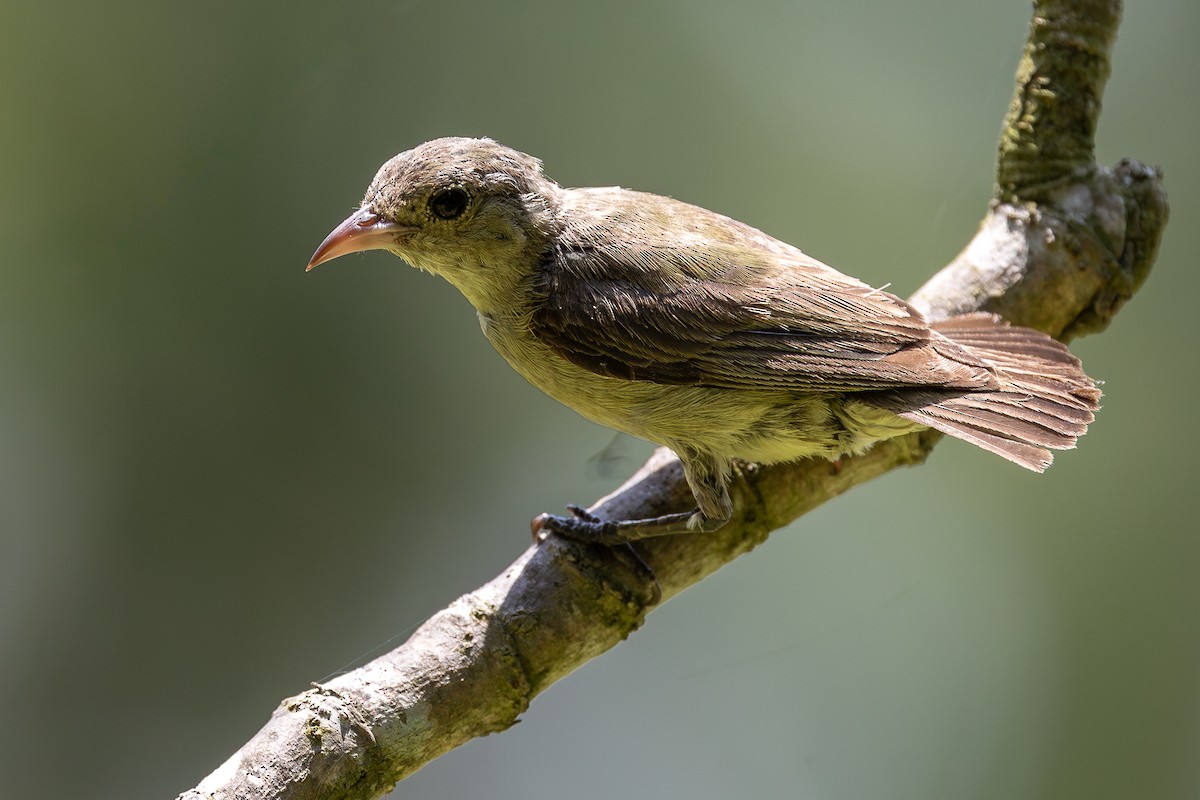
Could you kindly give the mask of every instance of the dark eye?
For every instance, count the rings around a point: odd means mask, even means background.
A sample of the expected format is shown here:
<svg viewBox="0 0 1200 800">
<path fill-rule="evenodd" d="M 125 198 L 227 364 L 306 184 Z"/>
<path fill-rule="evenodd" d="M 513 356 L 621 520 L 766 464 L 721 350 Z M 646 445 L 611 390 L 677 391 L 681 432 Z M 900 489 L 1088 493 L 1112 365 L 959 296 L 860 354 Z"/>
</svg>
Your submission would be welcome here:
<svg viewBox="0 0 1200 800">
<path fill-rule="evenodd" d="M 430 208 L 433 214 L 440 219 L 451 220 L 458 218 L 465 212 L 469 201 L 467 193 L 462 188 L 449 188 L 435 193 L 430 200 Z"/>
</svg>

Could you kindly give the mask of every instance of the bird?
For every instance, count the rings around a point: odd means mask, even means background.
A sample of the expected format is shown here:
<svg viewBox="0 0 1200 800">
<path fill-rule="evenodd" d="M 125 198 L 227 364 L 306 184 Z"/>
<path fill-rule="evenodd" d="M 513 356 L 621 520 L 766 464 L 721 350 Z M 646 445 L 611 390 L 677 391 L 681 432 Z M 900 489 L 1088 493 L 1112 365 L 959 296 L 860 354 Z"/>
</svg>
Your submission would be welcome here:
<svg viewBox="0 0 1200 800">
<path fill-rule="evenodd" d="M 835 461 L 890 438 L 931 427 L 1040 473 L 1051 464 L 1051 450 L 1072 448 L 1094 420 L 1101 393 L 1065 345 L 1036 330 L 1010 325 L 994 314 L 975 312 L 931 322 L 900 297 L 854 279 L 752 226 L 680 200 L 622 188 L 564 188 L 545 175 L 540 160 L 487 138 L 446 137 L 428 141 L 391 158 L 378 170 L 359 207 L 324 239 L 308 263 L 307 270 L 347 254 L 380 248 L 453 284 L 475 309 L 484 335 L 504 359 L 534 386 L 596 423 L 668 447 L 678 456 L 696 505 L 689 511 L 633 520 L 602 519 L 572 504 L 570 516 L 540 514 L 533 532 L 610 545 L 656 536 L 717 530 L 730 520 L 733 509 L 729 488 L 734 461 L 770 464 L 820 456 Z"/>
</svg>

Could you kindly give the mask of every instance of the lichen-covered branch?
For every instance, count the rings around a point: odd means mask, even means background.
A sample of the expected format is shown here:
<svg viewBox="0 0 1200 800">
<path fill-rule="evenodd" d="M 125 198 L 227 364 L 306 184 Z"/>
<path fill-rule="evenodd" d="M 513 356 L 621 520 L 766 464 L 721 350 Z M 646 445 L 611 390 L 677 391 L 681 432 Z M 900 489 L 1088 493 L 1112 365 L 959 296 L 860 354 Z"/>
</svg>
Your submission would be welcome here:
<svg viewBox="0 0 1200 800">
<path fill-rule="evenodd" d="M 1094 139 L 1101 108 L 1101 97 L 1110 72 L 1110 56 L 1121 16 L 1121 0 L 1041 0 L 1036 3 L 1024 54 L 1017 71 L 1016 86 L 1000 139 L 997 166 L 998 197 L 1005 200 L 1032 199 L 1034 194 L 1059 182 L 1085 176 L 1094 166 Z"/>
<path fill-rule="evenodd" d="M 538 692 L 635 631 L 656 602 L 668 599 L 766 539 L 769 533 L 827 500 L 894 467 L 920 463 L 940 437 L 926 431 L 884 442 L 863 455 L 835 463 L 813 460 L 769 467 L 744 466 L 733 482 L 734 520 L 715 534 L 671 536 L 638 544 L 638 551 L 587 547 L 553 538 L 531 547 L 498 577 L 431 618 L 404 645 L 362 667 L 283 702 L 263 729 L 182 800 L 241 798 L 377 798 L 428 761 L 466 741 L 511 726 Z M 996 195 L 973 241 L 911 299 L 933 319 L 982 308 L 1065 339 L 1102 329 L 1149 274 L 1168 215 L 1160 173 L 1128 159 L 1110 169 L 1094 164 L 1093 139 L 1120 11 L 1117 0 L 1043 0 L 1035 4 L 1034 19 L 999 151 Z M 622 487 L 593 508 L 611 519 L 645 518 L 690 507 L 692 501 L 677 460 L 661 449 Z"/>
</svg>

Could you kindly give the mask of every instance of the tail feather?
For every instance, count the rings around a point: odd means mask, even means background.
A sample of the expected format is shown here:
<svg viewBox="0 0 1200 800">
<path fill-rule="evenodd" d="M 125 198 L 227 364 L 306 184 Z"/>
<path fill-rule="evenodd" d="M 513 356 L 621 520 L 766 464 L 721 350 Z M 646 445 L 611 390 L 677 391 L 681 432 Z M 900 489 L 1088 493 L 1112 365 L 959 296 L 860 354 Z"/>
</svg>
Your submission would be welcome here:
<svg viewBox="0 0 1200 800">
<path fill-rule="evenodd" d="M 1099 407 L 1100 391 L 1064 345 L 1037 331 L 1008 325 L 991 314 L 968 314 L 932 325 L 933 330 L 992 365 L 998 384 L 993 388 L 972 391 L 926 388 L 883 392 L 871 402 L 893 413 L 976 445 L 1040 473 L 1053 461 L 1050 449 L 1070 449 L 1086 431 Z"/>
<path fill-rule="evenodd" d="M 986 431 L 997 435 L 1017 438 L 1031 444 L 1058 449 L 1072 446 L 1080 432 L 1065 431 L 1042 418 L 1030 420 L 1011 407 L 999 408 L 988 403 L 1000 403 L 999 399 L 987 398 L 982 402 L 972 397 L 973 402 L 949 401 L 922 409 L 924 413 L 952 425 L 962 425 Z"/>
<path fill-rule="evenodd" d="M 903 416 L 1001 456 L 1019 465 L 1041 474 L 1052 463 L 1053 457 L 1049 450 L 1003 436 L 993 434 L 969 425 L 953 425 L 944 421 L 939 421 L 936 417 L 913 414 L 900 414 Z"/>
</svg>

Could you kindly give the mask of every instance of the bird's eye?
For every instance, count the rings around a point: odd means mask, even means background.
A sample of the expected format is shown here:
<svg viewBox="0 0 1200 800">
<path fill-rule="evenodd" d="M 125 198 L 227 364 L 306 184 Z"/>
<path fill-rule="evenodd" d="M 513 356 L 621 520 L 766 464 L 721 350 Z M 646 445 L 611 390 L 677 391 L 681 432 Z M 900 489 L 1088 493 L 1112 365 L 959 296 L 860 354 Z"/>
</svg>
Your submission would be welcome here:
<svg viewBox="0 0 1200 800">
<path fill-rule="evenodd" d="M 461 216 L 466 210 L 469 200 L 467 193 L 463 189 L 455 187 L 436 192 L 430 200 L 430 209 L 435 216 L 444 220 L 452 220 Z"/>
</svg>

